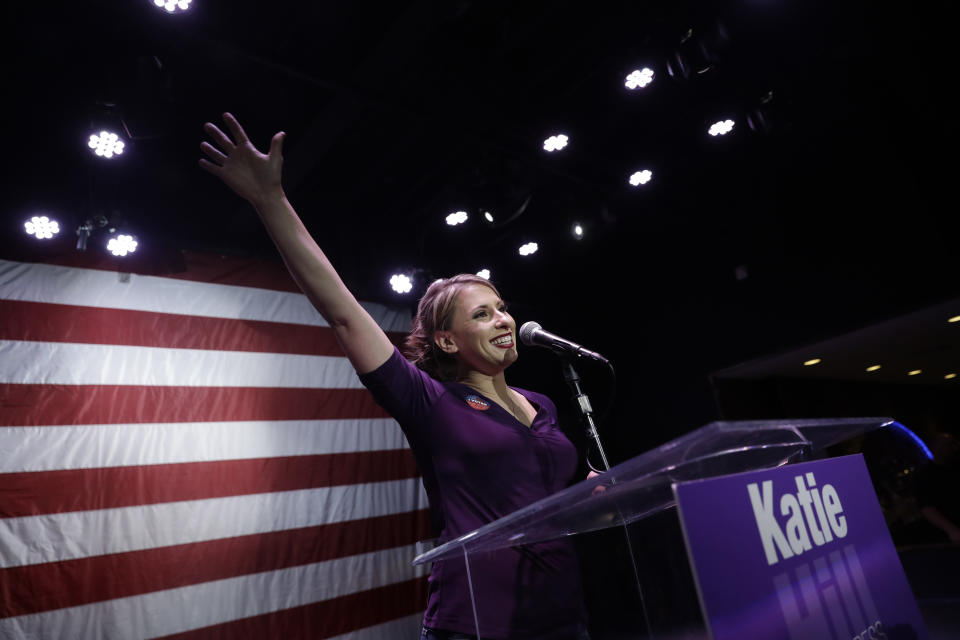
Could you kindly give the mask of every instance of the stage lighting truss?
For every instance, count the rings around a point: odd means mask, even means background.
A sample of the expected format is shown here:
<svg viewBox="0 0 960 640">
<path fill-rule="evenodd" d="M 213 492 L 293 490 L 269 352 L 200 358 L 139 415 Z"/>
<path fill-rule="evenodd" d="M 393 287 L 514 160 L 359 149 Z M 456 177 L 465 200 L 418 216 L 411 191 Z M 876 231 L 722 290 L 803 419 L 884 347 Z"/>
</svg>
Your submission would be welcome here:
<svg viewBox="0 0 960 640">
<path fill-rule="evenodd" d="M 625 78 L 625 86 L 627 89 L 634 90 L 640 88 L 644 88 L 653 82 L 654 74 L 653 70 L 648 68 L 644 68 L 640 70 L 634 70 Z"/>
<path fill-rule="evenodd" d="M 518 251 L 521 256 L 530 256 L 538 251 L 538 246 L 536 242 L 530 242 L 521 246 Z"/>
<path fill-rule="evenodd" d="M 120 234 L 110 239 L 107 244 L 107 249 L 115 256 L 122 257 L 127 255 L 136 251 L 138 243 L 131 235 Z"/>
<path fill-rule="evenodd" d="M 568 136 L 561 134 L 551 136 L 544 141 L 542 148 L 548 152 L 553 152 L 561 150 L 567 146 L 569 140 Z"/>
<path fill-rule="evenodd" d="M 169 13 L 174 13 L 180 11 L 185 11 L 189 9 L 192 0 L 153 0 L 154 5 L 165 10 Z"/>
<path fill-rule="evenodd" d="M 712 136 L 725 135 L 733 129 L 735 124 L 733 120 L 728 119 L 723 121 L 719 121 L 713 124 L 708 130 L 708 134 Z"/>
<path fill-rule="evenodd" d="M 643 170 L 633 173 L 629 178 L 629 182 L 633 187 L 648 184 L 652 178 L 652 171 L 648 170 Z"/>
<path fill-rule="evenodd" d="M 35 236 L 38 239 L 50 239 L 60 231 L 58 222 L 50 219 L 46 216 L 33 216 L 30 220 L 25 223 L 25 230 L 27 234 Z"/>
<path fill-rule="evenodd" d="M 487 280 L 489 280 L 491 274 L 489 269 L 483 269 L 479 270 L 476 274 L 478 276 Z"/>
<path fill-rule="evenodd" d="M 463 211 L 457 211 L 446 216 L 446 223 L 450 226 L 455 226 L 466 222 L 468 218 L 467 212 Z"/>
<path fill-rule="evenodd" d="M 399 294 L 406 294 L 412 291 L 413 283 L 410 277 L 405 274 L 393 274 L 389 280 L 392 290 Z"/>
<path fill-rule="evenodd" d="M 96 134 L 91 134 L 88 140 L 88 146 L 94 151 L 95 155 L 108 159 L 123 153 L 125 146 L 124 142 L 120 140 L 118 135 L 114 133 L 103 130 Z"/>
</svg>

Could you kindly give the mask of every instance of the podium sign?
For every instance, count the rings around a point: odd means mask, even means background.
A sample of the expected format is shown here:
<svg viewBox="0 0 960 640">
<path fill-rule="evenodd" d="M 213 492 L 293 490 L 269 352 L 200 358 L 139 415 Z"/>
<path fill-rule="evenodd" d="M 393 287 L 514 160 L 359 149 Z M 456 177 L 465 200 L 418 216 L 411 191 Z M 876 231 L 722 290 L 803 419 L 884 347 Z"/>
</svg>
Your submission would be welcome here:
<svg viewBox="0 0 960 640">
<path fill-rule="evenodd" d="M 854 455 L 672 485 L 704 616 L 714 640 L 771 639 L 798 640 L 895 640 L 899 638 L 924 639 L 929 637 L 893 545 L 862 457 Z"/>
</svg>

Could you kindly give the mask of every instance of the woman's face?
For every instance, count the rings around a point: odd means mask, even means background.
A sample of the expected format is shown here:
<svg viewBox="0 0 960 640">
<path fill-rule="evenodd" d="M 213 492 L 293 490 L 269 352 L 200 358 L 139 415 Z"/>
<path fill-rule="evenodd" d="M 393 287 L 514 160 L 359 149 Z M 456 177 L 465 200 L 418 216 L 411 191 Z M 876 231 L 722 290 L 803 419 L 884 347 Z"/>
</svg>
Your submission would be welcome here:
<svg viewBox="0 0 960 640">
<path fill-rule="evenodd" d="M 515 321 L 507 312 L 504 303 L 492 289 L 480 284 L 469 284 L 459 291 L 449 330 L 438 331 L 435 338 L 438 344 L 443 350 L 456 356 L 462 369 L 473 370 L 489 375 L 494 375 L 517 360 Z"/>
</svg>

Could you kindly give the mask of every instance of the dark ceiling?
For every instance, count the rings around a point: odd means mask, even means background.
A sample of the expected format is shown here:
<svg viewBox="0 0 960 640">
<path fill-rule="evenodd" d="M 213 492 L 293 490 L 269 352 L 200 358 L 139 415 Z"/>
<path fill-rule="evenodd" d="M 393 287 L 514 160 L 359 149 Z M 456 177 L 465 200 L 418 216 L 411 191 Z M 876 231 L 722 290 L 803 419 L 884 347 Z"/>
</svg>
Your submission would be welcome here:
<svg viewBox="0 0 960 640">
<path fill-rule="evenodd" d="M 960 295 L 954 177 L 959 119 L 951 97 L 957 5 L 943 0 L 927 3 L 731 0 L 720 2 L 540 2 L 400 0 L 392 3 L 194 0 L 189 13 L 170 16 L 147 0 L 95 1 L 69 4 L 18 3 L 8 8 L 5 66 L 9 144 L 4 163 L 2 256 L 18 258 L 73 250 L 77 224 L 101 214 L 138 236 L 145 260 L 182 249 L 277 259 L 253 211 L 197 165 L 203 123 L 231 110 L 262 148 L 276 130 L 285 130 L 285 186 L 291 200 L 355 291 L 367 299 L 390 300 L 385 277 L 398 268 L 419 269 L 424 279 L 488 267 L 519 315 L 614 356 L 628 387 L 704 389 L 706 373 L 795 345 L 829 337 Z M 126 154 L 107 162 L 93 157 L 83 144 L 91 129 L 112 121 L 131 134 Z M 22 220 L 37 212 L 53 213 L 65 227 L 56 249 L 23 243 Z M 656 82 L 644 91 L 625 91 L 623 77 L 642 64 L 655 69 Z M 543 139 L 560 131 L 570 136 L 570 147 L 556 155 L 542 152 Z M 713 139 L 704 132 L 712 121 L 729 117 L 737 122 L 730 136 Z M 627 185 L 627 175 L 647 166 L 655 180 L 640 190 Z M 459 208 L 473 214 L 466 226 L 446 228 L 443 217 Z M 541 249 L 524 260 L 515 249 L 533 239 Z M 574 220 L 587 229 L 581 242 L 569 235 Z M 95 232 L 87 252 L 101 251 L 103 238 Z M 497 216 L 494 226 L 482 223 L 483 208 Z"/>
</svg>

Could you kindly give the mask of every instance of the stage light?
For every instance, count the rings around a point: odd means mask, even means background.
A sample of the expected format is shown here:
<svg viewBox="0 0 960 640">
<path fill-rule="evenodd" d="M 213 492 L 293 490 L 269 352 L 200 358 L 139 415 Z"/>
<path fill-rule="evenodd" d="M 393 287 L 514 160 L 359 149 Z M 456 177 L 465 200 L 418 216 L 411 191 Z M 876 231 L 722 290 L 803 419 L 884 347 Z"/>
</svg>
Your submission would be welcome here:
<svg viewBox="0 0 960 640">
<path fill-rule="evenodd" d="M 957 377 L 957 374 L 955 373 L 949 373 L 944 376 L 944 379 L 953 379 Z"/>
<path fill-rule="evenodd" d="M 958 315 L 952 317 L 948 319 L 948 323 L 953 323 L 960 322 L 960 315 Z"/>
<path fill-rule="evenodd" d="M 881 365 L 873 365 L 866 368 L 866 372 L 871 372 L 879 370 L 881 367 Z"/>
<path fill-rule="evenodd" d="M 153 0 L 153 4 L 159 8 L 164 8 L 168 13 L 173 13 L 177 11 L 185 11 L 190 7 L 191 0 Z"/>
<path fill-rule="evenodd" d="M 922 369 L 918 369 L 910 371 L 906 374 L 909 376 L 913 376 L 918 375 L 922 373 Z"/>
<path fill-rule="evenodd" d="M 35 236 L 38 239 L 50 239 L 59 232 L 59 226 L 58 222 L 51 220 L 46 216 L 33 216 L 30 220 L 25 223 L 25 229 L 27 234 Z"/>
<path fill-rule="evenodd" d="M 733 120 L 728 119 L 723 121 L 719 121 L 713 124 L 708 130 L 708 134 L 712 136 L 725 135 L 731 131 L 735 124 Z"/>
<path fill-rule="evenodd" d="M 667 57 L 666 66 L 667 73 L 676 80 L 689 81 L 702 76 L 712 71 L 718 64 L 729 43 L 729 37 L 723 24 L 714 20 L 711 24 L 698 23 L 696 30 L 691 27 L 682 34 L 674 49 Z"/>
<path fill-rule="evenodd" d="M 552 152 L 560 150 L 566 147 L 569 139 L 565 134 L 559 134 L 558 135 L 552 136 L 546 139 L 543 144 L 544 151 Z"/>
<path fill-rule="evenodd" d="M 538 251 L 538 244 L 534 242 L 530 242 L 523 245 L 519 248 L 519 254 L 522 256 L 528 256 Z"/>
<path fill-rule="evenodd" d="M 633 186 L 637 186 L 649 183 L 652 178 L 652 171 L 648 170 L 643 170 L 635 172 L 631 175 L 629 179 L 629 183 Z"/>
<path fill-rule="evenodd" d="M 119 136 L 117 134 L 103 130 L 98 134 L 91 134 L 88 140 L 88 145 L 94 152 L 98 156 L 108 158 L 122 154 L 125 146 L 123 141 L 119 140 Z"/>
<path fill-rule="evenodd" d="M 584 232 L 583 226 L 577 223 L 573 227 L 572 232 L 575 238 L 579 240 L 583 238 Z"/>
<path fill-rule="evenodd" d="M 760 134 L 772 134 L 778 131 L 787 131 L 792 125 L 788 113 L 783 107 L 782 100 L 775 100 L 773 91 L 769 89 L 749 106 L 744 118 L 746 125 L 752 132 Z"/>
<path fill-rule="evenodd" d="M 122 257 L 137 250 L 138 242 L 132 236 L 121 234 L 110 239 L 107 244 L 107 248 L 113 255 Z"/>
<path fill-rule="evenodd" d="M 491 212 L 487 211 L 484 212 L 484 217 L 488 222 L 492 223 L 494 222 L 494 218 Z"/>
<path fill-rule="evenodd" d="M 818 358 L 814 358 L 803 362 L 804 366 L 812 366 L 820 363 L 822 359 Z"/>
<path fill-rule="evenodd" d="M 654 75 L 654 71 L 648 68 L 642 68 L 644 69 L 632 71 L 626 78 L 625 83 L 625 87 L 631 90 L 648 86 L 653 81 Z"/>
<path fill-rule="evenodd" d="M 482 269 L 476 273 L 476 275 L 482 278 L 489 280 L 490 278 L 490 270 L 488 269 Z"/>
<path fill-rule="evenodd" d="M 459 224 L 465 223 L 468 218 L 467 212 L 463 211 L 457 211 L 446 216 L 446 223 L 451 226 L 455 226 Z"/>
<path fill-rule="evenodd" d="M 391 288 L 396 292 L 400 294 L 404 294 L 408 293 L 412 290 L 413 286 L 411 278 L 404 274 L 395 274 L 391 276 L 390 281 Z"/>
</svg>

